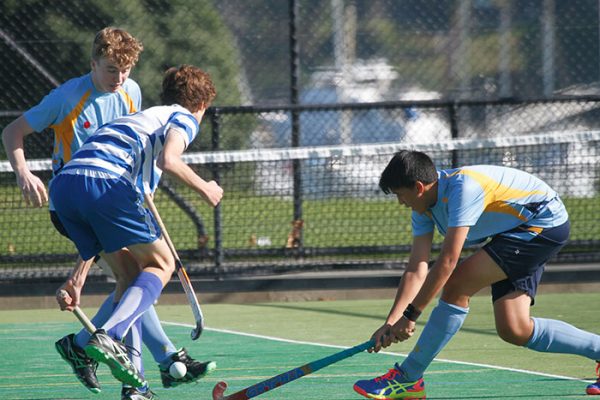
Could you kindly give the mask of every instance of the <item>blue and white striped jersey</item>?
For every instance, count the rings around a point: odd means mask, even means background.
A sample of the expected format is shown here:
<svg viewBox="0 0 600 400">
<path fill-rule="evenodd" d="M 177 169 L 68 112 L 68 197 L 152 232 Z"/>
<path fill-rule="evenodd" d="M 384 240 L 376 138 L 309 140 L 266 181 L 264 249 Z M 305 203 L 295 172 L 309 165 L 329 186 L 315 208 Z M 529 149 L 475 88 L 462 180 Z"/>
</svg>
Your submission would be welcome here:
<svg viewBox="0 0 600 400">
<path fill-rule="evenodd" d="M 157 157 L 163 149 L 167 134 L 170 129 L 175 129 L 183 133 L 186 147 L 195 139 L 199 132 L 199 124 L 193 115 L 186 109 L 178 105 L 153 107 L 130 115 L 119 118 L 101 127 L 96 133 L 89 137 L 59 173 L 64 174 L 79 174 L 103 178 L 110 178 L 119 177 L 125 179 L 134 185 L 142 194 L 153 193 L 159 182 L 162 172 L 156 165 Z"/>
</svg>

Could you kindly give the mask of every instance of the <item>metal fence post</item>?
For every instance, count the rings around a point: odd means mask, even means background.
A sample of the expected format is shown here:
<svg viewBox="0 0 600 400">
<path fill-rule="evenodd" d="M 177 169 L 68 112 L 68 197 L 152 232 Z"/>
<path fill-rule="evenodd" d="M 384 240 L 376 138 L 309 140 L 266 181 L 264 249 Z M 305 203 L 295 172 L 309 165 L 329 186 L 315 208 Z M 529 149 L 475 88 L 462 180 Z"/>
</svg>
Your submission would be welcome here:
<svg viewBox="0 0 600 400">
<path fill-rule="evenodd" d="M 214 208 L 214 225 L 215 245 L 214 253 L 215 271 L 218 278 L 221 279 L 223 258 L 222 226 L 221 209 L 221 203 Z M 220 144 L 220 111 L 217 107 L 211 115 L 212 134 L 211 139 L 211 148 L 213 152 L 219 150 Z M 214 163 L 211 167 L 213 175 L 213 179 L 220 184 L 220 173 L 218 164 Z"/>
<path fill-rule="evenodd" d="M 453 102 L 448 105 L 449 119 L 450 123 L 451 139 L 458 139 L 459 135 L 457 116 L 457 102 Z M 458 150 L 452 150 L 452 168 L 458 168 Z"/>
<path fill-rule="evenodd" d="M 296 35 L 298 8 L 298 2 L 295 0 L 289 0 L 289 32 L 290 54 L 290 103 L 294 106 L 299 105 L 298 73 L 299 71 L 299 52 L 298 43 Z M 300 161 L 294 159 L 293 164 L 293 226 L 302 226 L 302 200 L 303 196 L 302 189 L 302 171 Z M 300 137 L 301 133 L 300 128 L 300 118 L 299 111 L 292 107 L 291 116 L 291 147 L 301 147 L 301 142 Z M 302 236 L 302 229 L 297 230 L 297 245 L 301 248 L 303 243 Z"/>
</svg>

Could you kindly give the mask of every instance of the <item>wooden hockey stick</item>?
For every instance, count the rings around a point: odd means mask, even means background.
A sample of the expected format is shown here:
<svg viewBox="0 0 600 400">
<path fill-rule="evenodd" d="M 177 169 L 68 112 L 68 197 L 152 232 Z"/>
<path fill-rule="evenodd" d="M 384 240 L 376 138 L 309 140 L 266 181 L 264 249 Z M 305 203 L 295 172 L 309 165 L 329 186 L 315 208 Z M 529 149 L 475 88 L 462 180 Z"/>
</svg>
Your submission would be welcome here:
<svg viewBox="0 0 600 400">
<path fill-rule="evenodd" d="M 192 309 L 196 324 L 196 327 L 192 330 L 191 335 L 192 340 L 198 339 L 204 328 L 204 319 L 202 311 L 196 295 L 192 286 L 191 281 L 186 271 L 181 262 L 173 243 L 153 201 L 151 195 L 145 194 L 145 200 L 146 204 L 157 221 L 167 244 L 175 260 L 176 266 L 176 271 L 185 293 Z"/>
<path fill-rule="evenodd" d="M 80 306 L 75 306 L 73 312 L 73 313 L 82 324 L 87 331 L 91 334 L 92 334 L 96 331 L 96 327 L 94 325 L 91 321 L 79 307 Z M 65 298 L 69 295 L 67 291 L 61 289 L 60 294 L 61 298 Z"/>
</svg>

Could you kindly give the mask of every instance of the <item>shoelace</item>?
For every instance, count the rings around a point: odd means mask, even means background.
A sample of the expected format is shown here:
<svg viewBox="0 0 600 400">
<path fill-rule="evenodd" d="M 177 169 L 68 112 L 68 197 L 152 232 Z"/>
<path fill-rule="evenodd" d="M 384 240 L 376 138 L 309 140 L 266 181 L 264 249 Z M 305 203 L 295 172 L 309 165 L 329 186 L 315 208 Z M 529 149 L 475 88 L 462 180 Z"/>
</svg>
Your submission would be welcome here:
<svg viewBox="0 0 600 400">
<path fill-rule="evenodd" d="M 133 355 L 139 357 L 141 356 L 141 352 L 137 349 L 132 346 L 124 344 L 122 344 L 125 349 Z"/>
<path fill-rule="evenodd" d="M 201 363 L 195 360 L 191 359 L 185 351 L 186 350 L 183 350 L 177 353 L 176 354 L 176 359 L 173 360 L 173 362 L 177 362 L 178 361 L 184 363 L 189 370 L 190 368 L 191 367 L 199 367 Z"/>
<path fill-rule="evenodd" d="M 127 357 L 131 362 L 131 356 L 130 358 L 129 354 L 136 357 L 140 357 L 141 356 L 141 352 L 137 349 L 132 346 L 124 344 L 125 343 L 120 342 L 116 342 L 118 346 L 119 348 L 120 346 L 120 352 L 118 355 L 123 361 L 123 355 L 127 356 Z M 122 350 L 124 349 L 125 351 Z"/>
<path fill-rule="evenodd" d="M 141 355 L 140 351 L 133 347 L 113 339 L 109 336 L 105 334 L 102 335 L 101 340 L 109 343 L 115 350 L 115 355 L 120 361 L 129 360 L 128 351 L 135 356 L 139 357 Z"/>
<path fill-rule="evenodd" d="M 178 352 L 177 354 L 176 352 L 176 359 L 173 361 L 178 361 L 183 363 L 187 365 L 190 361 L 189 358 L 186 353 L 182 352 Z"/>
<path fill-rule="evenodd" d="M 392 368 L 385 374 L 379 377 L 375 378 L 375 382 L 379 382 L 382 380 L 391 380 L 395 378 L 396 376 L 400 374 L 400 373 L 397 369 L 393 368 Z"/>
</svg>

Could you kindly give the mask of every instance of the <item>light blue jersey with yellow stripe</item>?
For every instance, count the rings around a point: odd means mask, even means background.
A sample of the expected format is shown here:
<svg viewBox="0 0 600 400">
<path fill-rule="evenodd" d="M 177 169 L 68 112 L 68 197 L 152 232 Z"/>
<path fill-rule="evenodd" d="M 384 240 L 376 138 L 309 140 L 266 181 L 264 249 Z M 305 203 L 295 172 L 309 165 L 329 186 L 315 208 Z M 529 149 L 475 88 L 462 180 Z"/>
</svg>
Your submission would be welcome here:
<svg viewBox="0 0 600 400">
<path fill-rule="evenodd" d="M 449 227 L 470 227 L 467 239 L 467 244 L 477 243 L 497 234 L 503 234 L 525 240 L 529 240 L 541 233 L 544 229 L 558 226 L 568 221 L 568 214 L 557 193 L 540 179 L 526 172 L 512 168 L 488 165 L 476 165 L 454 169 L 438 171 L 438 198 L 436 204 L 423 214 L 413 212 L 412 217 L 413 236 L 419 236 L 433 231 L 435 225 L 441 234 L 445 235 Z"/>
<path fill-rule="evenodd" d="M 140 110 L 142 103 L 141 91 L 137 83 L 131 79 L 127 79 L 123 85 L 116 93 L 105 93 L 97 91 L 92 80 L 91 73 L 71 79 L 49 93 L 41 102 L 24 113 L 24 117 L 35 131 L 40 132 L 47 128 L 54 129 L 53 171 L 54 175 L 66 164 L 85 141 L 91 135 L 101 126 L 117 118 Z"/>
</svg>

